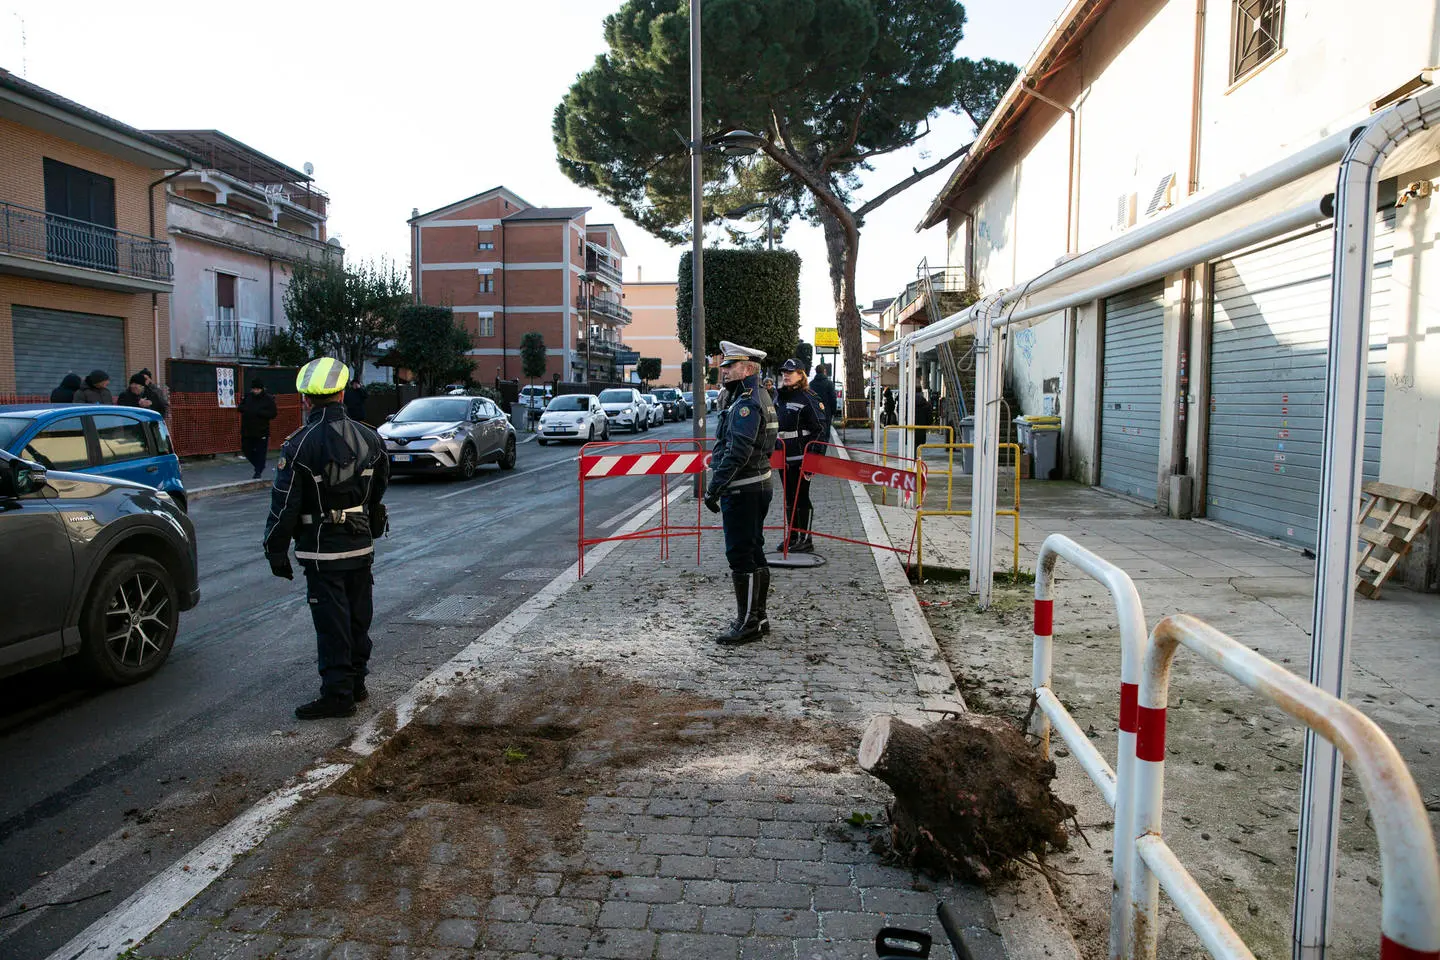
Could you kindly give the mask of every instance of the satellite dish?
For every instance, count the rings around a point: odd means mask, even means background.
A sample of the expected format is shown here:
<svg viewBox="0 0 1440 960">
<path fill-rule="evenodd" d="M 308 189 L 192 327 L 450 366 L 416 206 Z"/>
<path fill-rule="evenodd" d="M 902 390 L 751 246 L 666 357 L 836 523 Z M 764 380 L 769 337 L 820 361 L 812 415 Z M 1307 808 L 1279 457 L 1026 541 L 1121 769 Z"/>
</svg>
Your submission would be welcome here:
<svg viewBox="0 0 1440 960">
<path fill-rule="evenodd" d="M 312 163 L 307 161 L 303 165 L 303 172 L 308 176 L 313 175 L 314 167 Z"/>
</svg>

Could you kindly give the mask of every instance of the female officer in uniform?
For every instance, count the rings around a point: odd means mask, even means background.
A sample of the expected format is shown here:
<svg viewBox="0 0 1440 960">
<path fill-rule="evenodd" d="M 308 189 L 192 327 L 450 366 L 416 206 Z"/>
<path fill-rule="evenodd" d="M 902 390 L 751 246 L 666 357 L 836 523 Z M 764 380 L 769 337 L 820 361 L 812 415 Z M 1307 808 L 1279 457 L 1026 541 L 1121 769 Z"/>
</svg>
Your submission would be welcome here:
<svg viewBox="0 0 1440 960">
<path fill-rule="evenodd" d="M 784 443 L 786 463 L 784 474 L 784 503 L 788 524 L 791 530 L 788 547 L 791 552 L 813 552 L 813 542 L 810 533 L 813 510 L 809 495 L 810 480 L 802 475 L 801 467 L 808 443 L 821 438 L 823 418 L 820 399 L 809 388 L 804 368 L 793 358 L 782 365 L 782 385 L 777 393 L 778 438 Z M 775 550 L 783 552 L 786 544 L 782 543 Z"/>
</svg>

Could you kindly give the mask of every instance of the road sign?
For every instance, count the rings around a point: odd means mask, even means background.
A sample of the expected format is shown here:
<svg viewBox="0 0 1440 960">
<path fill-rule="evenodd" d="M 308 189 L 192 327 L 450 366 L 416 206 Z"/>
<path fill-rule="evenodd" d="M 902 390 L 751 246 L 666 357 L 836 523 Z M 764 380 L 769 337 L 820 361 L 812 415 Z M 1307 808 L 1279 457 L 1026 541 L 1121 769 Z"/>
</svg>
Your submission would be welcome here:
<svg viewBox="0 0 1440 960">
<path fill-rule="evenodd" d="M 616 351 L 614 359 L 617 365 L 625 366 L 638 364 L 640 357 L 638 351 Z"/>
<path fill-rule="evenodd" d="M 814 346 L 817 348 L 839 348 L 840 342 L 837 328 L 827 328 L 817 327 L 815 330 L 815 337 Z"/>
</svg>

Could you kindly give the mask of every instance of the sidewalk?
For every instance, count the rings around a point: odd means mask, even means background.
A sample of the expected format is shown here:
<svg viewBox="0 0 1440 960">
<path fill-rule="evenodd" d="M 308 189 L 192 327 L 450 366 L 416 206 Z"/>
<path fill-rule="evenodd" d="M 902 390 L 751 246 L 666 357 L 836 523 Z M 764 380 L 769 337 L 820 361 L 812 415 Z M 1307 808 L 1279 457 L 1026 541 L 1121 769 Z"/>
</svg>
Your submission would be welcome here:
<svg viewBox="0 0 1440 960">
<path fill-rule="evenodd" d="M 654 540 L 621 543 L 577 584 L 552 582 L 553 602 L 517 632 L 493 629 L 444 672 L 450 691 L 367 759 L 342 749 L 326 759 L 356 766 L 133 950 L 145 957 L 483 958 L 588 957 L 661 958 L 873 958 L 875 933 L 886 924 L 927 929 L 937 938 L 933 958 L 951 955 L 934 913 L 939 899 L 952 903 L 978 960 L 1023 956 L 1074 957 L 1073 946 L 1047 937 L 1013 891 L 993 904 L 980 889 L 936 884 L 884 863 L 869 843 L 878 833 L 889 791 L 854 766 L 860 728 L 873 712 L 893 712 L 919 721 L 927 704 L 957 705 L 952 681 L 918 615 L 901 627 L 894 611 L 919 610 L 898 571 L 859 545 L 816 541 L 829 564 L 811 571 L 775 570 L 770 612 L 775 632 L 762 643 L 727 650 L 708 639 L 734 612 L 718 531 L 705 536 L 702 565 L 680 540 L 662 564 Z M 850 485 L 822 479 L 813 488 L 820 528 L 858 540 L 866 534 Z M 387 710 L 365 729 L 393 730 L 395 714 Z M 693 503 L 680 498 L 671 509 L 692 517 Z"/>
<path fill-rule="evenodd" d="M 240 492 L 250 489 L 261 489 L 270 485 L 277 451 L 271 451 L 262 478 L 258 480 L 253 479 L 253 466 L 244 458 L 233 454 L 199 458 L 191 458 L 182 461 L 182 476 L 187 493 L 191 498 L 219 493 Z"/>
<path fill-rule="evenodd" d="M 1277 709 L 1250 695 L 1236 682 L 1182 650 L 1173 672 L 1167 740 L 1165 831 L 1168 841 L 1258 957 L 1287 955 L 1304 731 Z M 1142 598 L 1147 625 L 1173 613 L 1192 613 L 1302 677 L 1308 676 L 1314 561 L 1300 552 L 1204 522 L 1169 519 L 1141 504 L 1074 483 L 1025 481 L 1022 487 L 1020 571 L 1033 574 L 1038 548 L 1049 534 L 1062 533 L 1129 573 Z M 1440 757 L 1433 745 L 1440 691 L 1440 662 L 1435 655 L 1435 624 L 1440 618 L 1440 598 L 1387 584 L 1379 602 L 1358 598 L 1348 700 L 1380 724 L 1401 751 L 1432 813 L 1432 827 L 1440 827 Z M 916 591 L 972 709 L 1023 717 L 1029 705 L 1031 585 L 997 585 L 991 611 L 977 612 L 964 584 L 945 571 L 968 568 L 970 518 L 941 517 L 924 520 L 924 577 Z M 1056 569 L 1054 690 L 1107 757 L 1114 758 L 1119 660 L 1113 606 L 1106 591 L 1062 560 Z M 1362 795 L 1348 775 L 1340 845 L 1335 956 L 1371 956 L 1379 919 L 1379 862 Z M 1103 956 L 1107 893 L 1092 878 L 1109 874 L 1107 841 L 1090 831 L 1093 851 L 1078 843 L 1068 872 L 1091 876 L 1085 880 L 1062 878 L 1061 894 L 1083 954 Z M 1108 838 L 1110 812 L 1074 761 L 1057 751 L 1061 796 L 1080 807 L 1080 823 Z M 1161 956 L 1183 956 L 1199 947 L 1185 924 L 1162 897 Z M 909 542 L 915 514 L 892 506 L 877 507 L 892 540 Z M 1011 521 L 997 520 L 995 570 L 1009 572 L 1011 561 Z M 955 508 L 968 510 L 970 487 L 968 477 L 956 483 Z M 931 505 L 944 507 L 943 479 L 932 487 Z M 1001 504 L 1010 503 L 1010 479 L 1001 478 Z"/>
</svg>

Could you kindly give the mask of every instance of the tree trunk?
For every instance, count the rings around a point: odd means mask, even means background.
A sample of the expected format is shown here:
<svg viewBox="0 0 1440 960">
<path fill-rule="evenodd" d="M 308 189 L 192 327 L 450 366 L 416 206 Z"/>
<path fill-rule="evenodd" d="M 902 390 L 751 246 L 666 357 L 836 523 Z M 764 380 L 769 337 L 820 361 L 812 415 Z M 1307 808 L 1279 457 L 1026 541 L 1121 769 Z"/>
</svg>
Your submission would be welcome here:
<svg viewBox="0 0 1440 960">
<path fill-rule="evenodd" d="M 896 798 L 889 808 L 892 850 L 913 866 L 968 880 L 985 881 L 1017 860 L 1043 856 L 1048 848 L 1064 849 L 1068 838 L 1063 824 L 1075 811 L 1050 791 L 1056 768 L 1012 724 L 999 718 L 966 713 L 922 727 L 912 726 L 889 716 L 876 716 L 867 727 L 859 748 L 858 765 L 890 786 Z"/>
<path fill-rule="evenodd" d="M 816 205 L 825 235 L 837 327 L 843 353 L 845 370 L 844 407 L 838 412 L 842 420 L 847 417 L 851 401 L 864 397 L 863 343 L 859 312 L 855 294 L 857 261 L 860 236 L 853 218 L 847 215 L 843 220 L 822 203 Z"/>
</svg>

